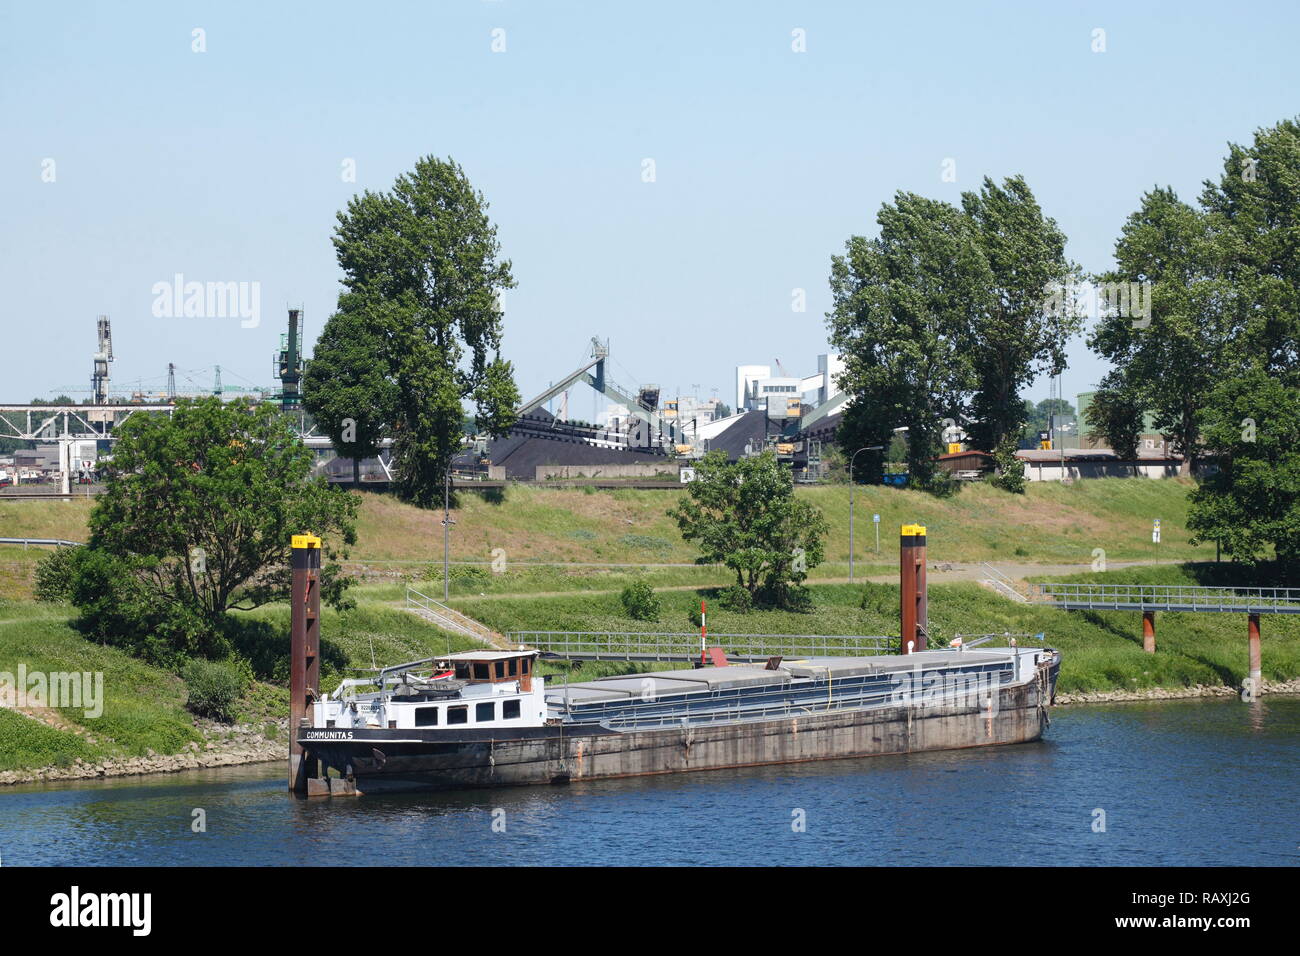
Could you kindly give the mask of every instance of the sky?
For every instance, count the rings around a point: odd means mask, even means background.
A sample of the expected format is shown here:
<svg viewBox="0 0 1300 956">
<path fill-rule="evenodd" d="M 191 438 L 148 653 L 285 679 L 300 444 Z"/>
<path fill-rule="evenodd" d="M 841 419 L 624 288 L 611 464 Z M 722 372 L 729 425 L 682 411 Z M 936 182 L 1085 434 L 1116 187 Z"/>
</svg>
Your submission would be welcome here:
<svg viewBox="0 0 1300 956">
<path fill-rule="evenodd" d="M 1166 184 L 1191 201 L 1221 169 L 1227 146 L 1300 111 L 1295 37 L 1300 34 L 1300 5 L 1292 3 L 799 3 L 791 2 L 639 3 L 470 0 L 412 3 L 8 3 L 0 14 L 0 404 L 89 391 L 96 315 L 112 318 L 115 389 L 162 390 L 172 361 L 180 391 L 209 387 L 218 364 L 226 384 L 275 385 L 271 365 L 289 305 L 302 307 L 310 343 L 336 304 L 340 275 L 330 240 L 337 212 L 360 190 L 386 190 L 423 155 L 452 156 L 484 195 L 519 287 L 505 296 L 504 356 L 514 362 L 521 392 L 532 396 L 585 361 L 592 336 L 610 339 L 614 380 L 734 401 L 734 366 L 780 362 L 792 374 L 811 375 L 826 344 L 830 262 L 851 235 L 875 236 L 877 209 L 901 189 L 952 202 L 988 177 L 1023 176 L 1068 237 L 1068 256 L 1090 273 L 1109 268 L 1118 232 L 1146 189 Z M 177 274 L 187 282 L 239 282 L 260 307 L 253 317 L 157 315 Z M 1093 387 L 1107 369 L 1078 338 L 1068 345 L 1067 399 Z M 570 415 L 585 418 L 591 392 L 571 397 Z M 1036 402 L 1049 394 L 1043 379 L 1025 393 Z"/>
</svg>

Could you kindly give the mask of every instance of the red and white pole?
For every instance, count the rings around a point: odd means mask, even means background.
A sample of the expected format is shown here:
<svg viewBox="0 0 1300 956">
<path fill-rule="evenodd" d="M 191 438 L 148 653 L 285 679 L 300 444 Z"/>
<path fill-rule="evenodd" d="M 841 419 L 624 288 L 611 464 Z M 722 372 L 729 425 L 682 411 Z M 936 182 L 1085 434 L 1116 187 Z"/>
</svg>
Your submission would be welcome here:
<svg viewBox="0 0 1300 956">
<path fill-rule="evenodd" d="M 701 664 L 705 664 L 707 660 L 706 649 L 707 632 L 706 621 L 706 602 L 701 599 Z"/>
</svg>

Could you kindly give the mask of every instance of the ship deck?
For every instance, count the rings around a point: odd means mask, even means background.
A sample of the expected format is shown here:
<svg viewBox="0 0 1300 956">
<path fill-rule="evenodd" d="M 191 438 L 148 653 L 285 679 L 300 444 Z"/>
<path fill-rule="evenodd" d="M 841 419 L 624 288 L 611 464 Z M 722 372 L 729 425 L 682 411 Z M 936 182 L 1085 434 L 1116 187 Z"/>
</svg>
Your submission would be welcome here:
<svg viewBox="0 0 1300 956">
<path fill-rule="evenodd" d="M 900 688 L 921 687 L 922 676 L 941 687 L 947 678 L 982 681 L 987 687 L 1012 683 L 1025 673 L 1023 665 L 1043 653 L 1043 647 L 924 651 L 905 656 L 817 657 L 782 662 L 777 669 L 748 665 L 717 666 L 648 672 L 547 687 L 545 698 L 551 715 L 568 723 L 595 723 L 616 728 L 701 720 L 766 719 L 778 714 L 817 709 L 878 706 L 898 699 Z"/>
</svg>

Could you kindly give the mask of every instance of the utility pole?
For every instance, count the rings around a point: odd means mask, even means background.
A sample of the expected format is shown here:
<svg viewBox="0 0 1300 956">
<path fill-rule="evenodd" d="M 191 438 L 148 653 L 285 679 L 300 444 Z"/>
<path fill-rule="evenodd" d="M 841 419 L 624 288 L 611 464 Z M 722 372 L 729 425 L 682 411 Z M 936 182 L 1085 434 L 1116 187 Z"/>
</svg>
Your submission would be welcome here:
<svg viewBox="0 0 1300 956">
<path fill-rule="evenodd" d="M 855 451 L 851 456 L 849 469 L 850 499 L 850 510 L 849 577 L 851 583 L 854 579 L 854 490 L 853 469 L 856 456 L 864 451 L 875 450 L 883 450 L 883 446 L 866 446 Z"/>
</svg>

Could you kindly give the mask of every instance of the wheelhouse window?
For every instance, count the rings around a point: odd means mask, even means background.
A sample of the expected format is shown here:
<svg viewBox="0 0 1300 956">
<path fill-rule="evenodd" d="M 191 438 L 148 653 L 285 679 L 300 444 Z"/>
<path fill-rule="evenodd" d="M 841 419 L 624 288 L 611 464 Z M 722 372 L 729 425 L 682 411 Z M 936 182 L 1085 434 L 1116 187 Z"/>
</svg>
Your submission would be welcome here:
<svg viewBox="0 0 1300 956">
<path fill-rule="evenodd" d="M 475 704 L 475 718 L 476 722 L 492 722 L 495 718 L 495 702 L 487 702 Z"/>
<path fill-rule="evenodd" d="M 447 725 L 465 724 L 468 723 L 468 706 L 455 706 L 448 708 L 447 717 Z"/>
<path fill-rule="evenodd" d="M 490 670 L 488 662 L 473 662 L 473 679 L 477 681 L 485 681 L 490 680 Z"/>
<path fill-rule="evenodd" d="M 505 662 L 500 660 L 495 663 L 495 675 L 498 680 L 506 678 Z"/>
<path fill-rule="evenodd" d="M 502 702 L 502 715 L 503 719 L 515 719 L 520 717 L 521 711 L 521 703 L 519 699 L 509 699 Z"/>
<path fill-rule="evenodd" d="M 415 727 L 422 727 L 437 726 L 439 722 L 438 717 L 439 708 L 436 706 L 416 707 L 415 714 Z"/>
</svg>

